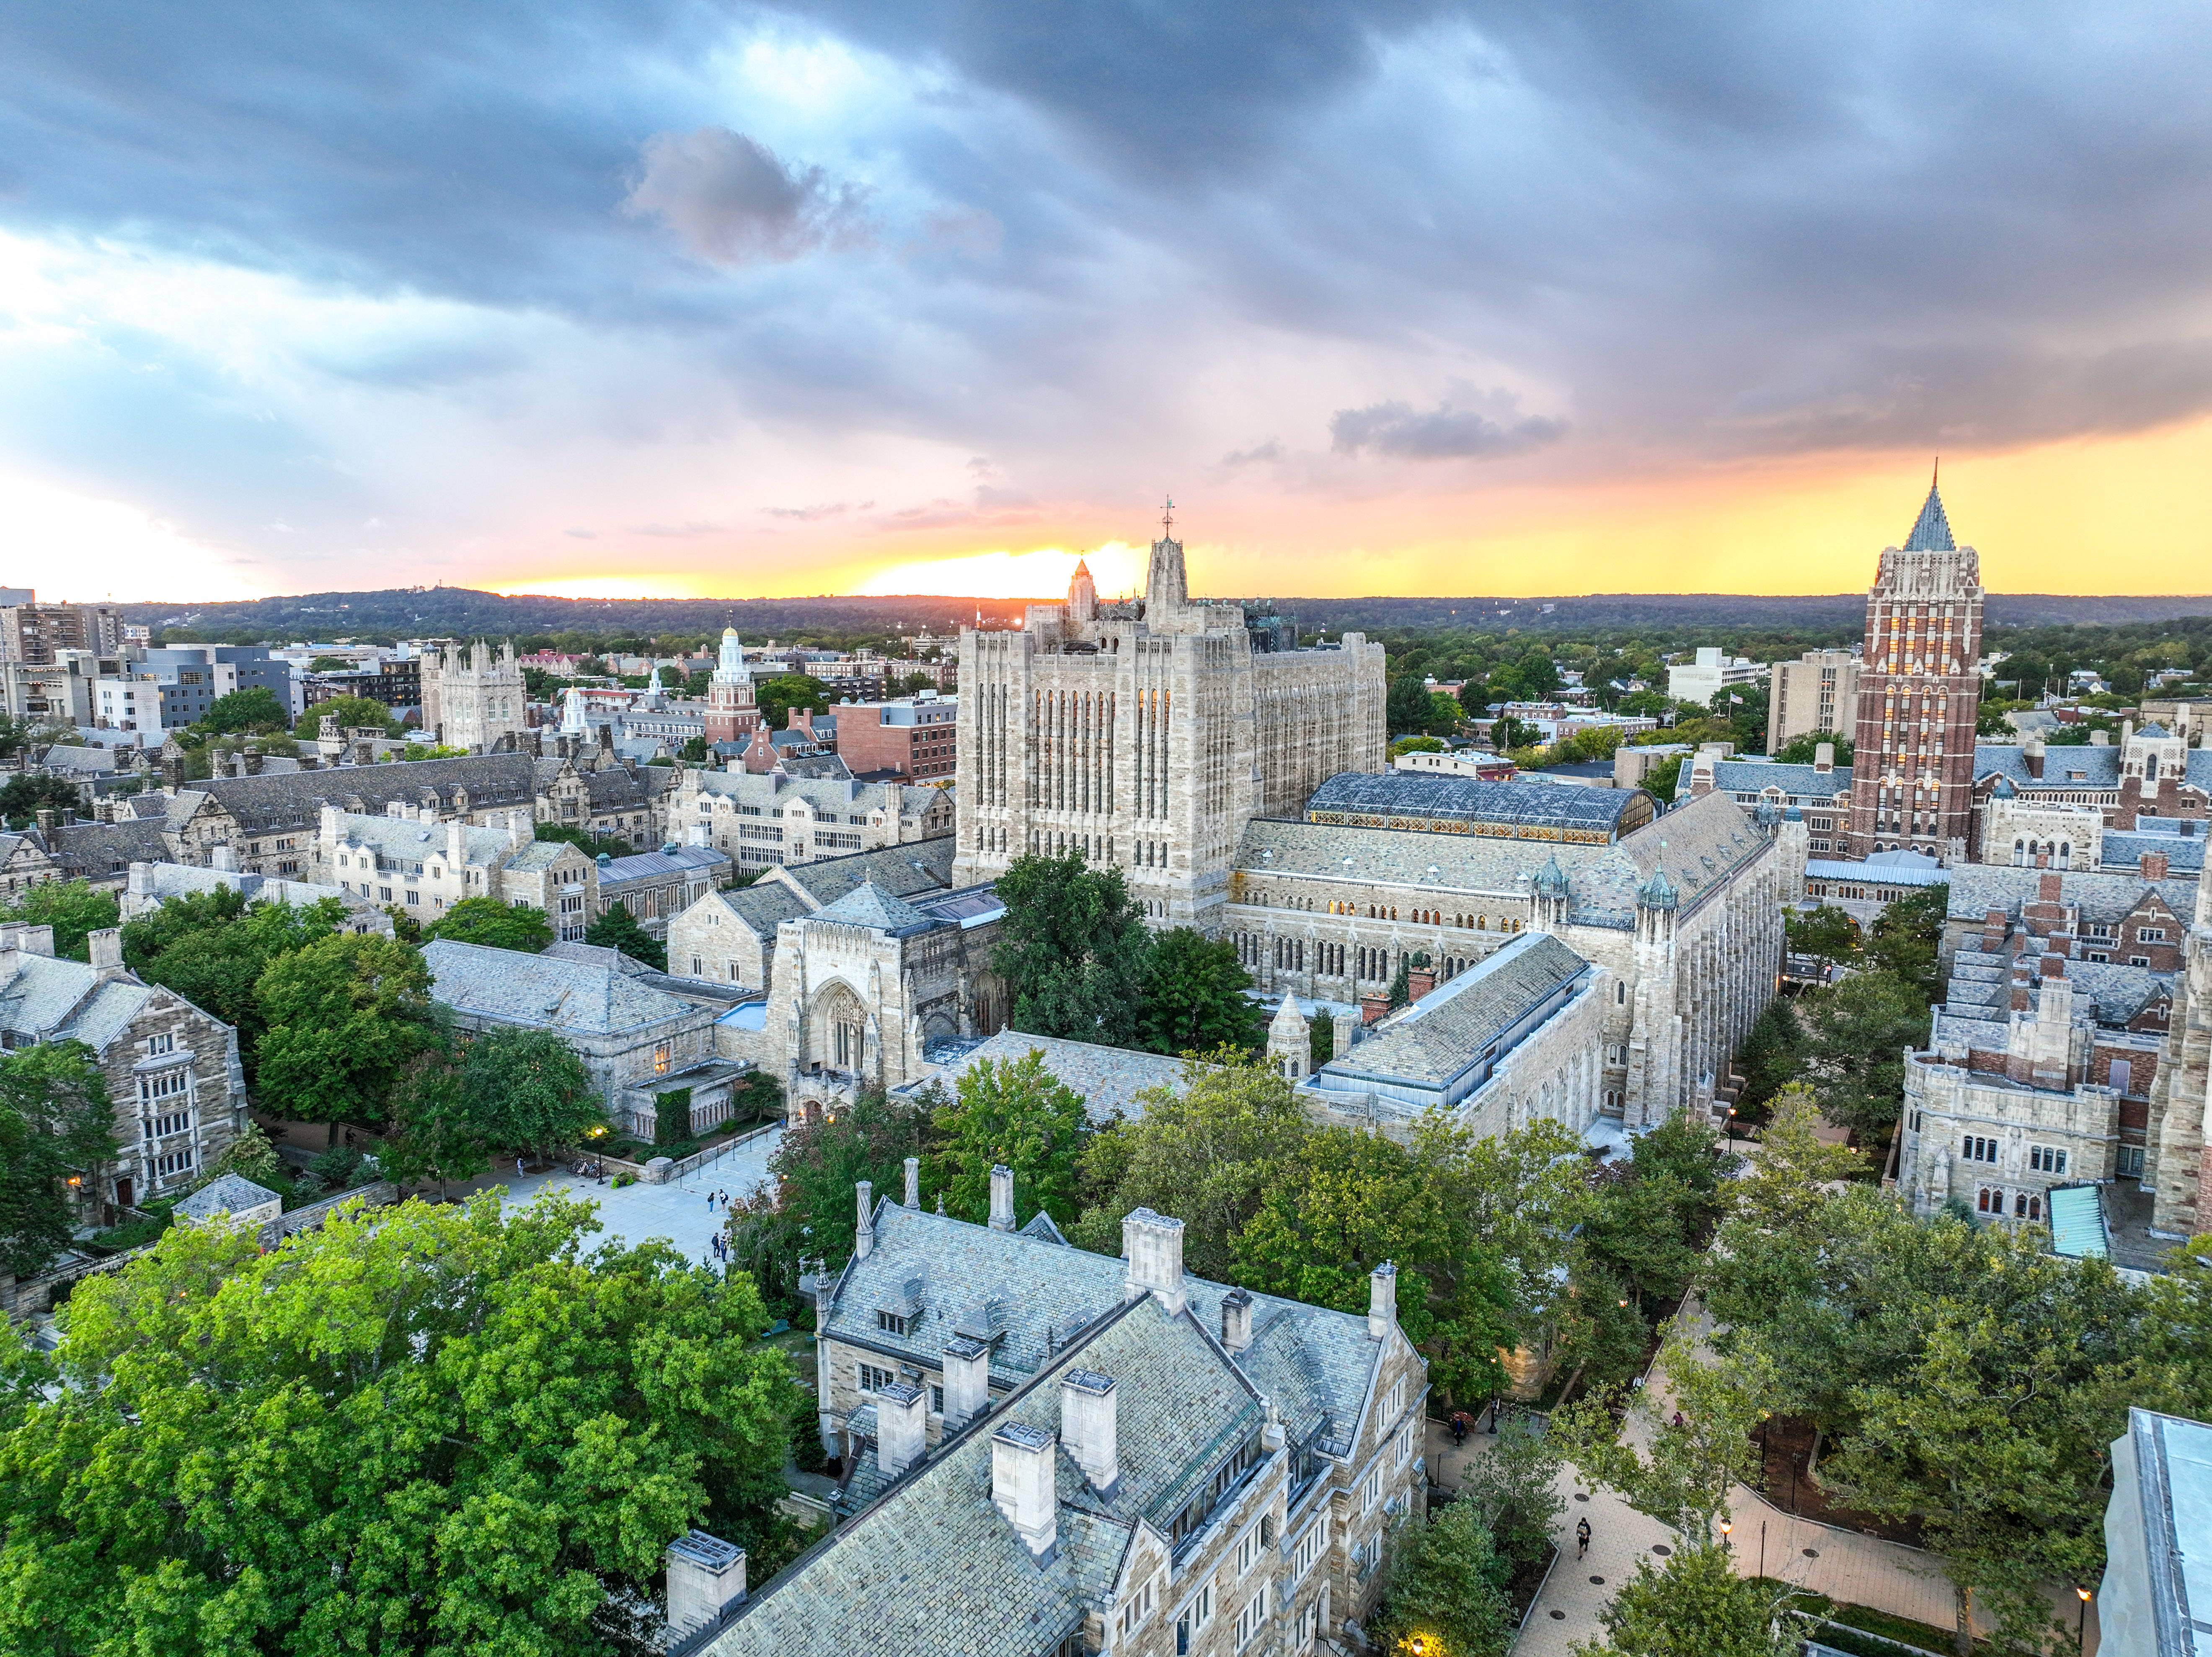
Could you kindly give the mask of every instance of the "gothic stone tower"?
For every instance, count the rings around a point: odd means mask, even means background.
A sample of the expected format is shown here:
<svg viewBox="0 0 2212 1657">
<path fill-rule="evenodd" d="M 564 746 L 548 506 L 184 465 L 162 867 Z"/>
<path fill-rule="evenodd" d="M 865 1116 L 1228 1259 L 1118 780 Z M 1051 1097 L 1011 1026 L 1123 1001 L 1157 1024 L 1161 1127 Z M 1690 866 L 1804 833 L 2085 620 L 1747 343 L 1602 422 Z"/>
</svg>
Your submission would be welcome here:
<svg viewBox="0 0 2212 1657">
<path fill-rule="evenodd" d="M 1972 768 L 1978 693 L 1983 596 L 1976 550 L 1956 546 L 1938 491 L 1933 485 L 1904 547 L 1885 549 L 1869 595 L 1856 713 L 1849 848 L 1855 859 L 1881 850 L 1908 849 L 1947 860 L 1960 858 L 1972 833 Z"/>
<path fill-rule="evenodd" d="M 722 635 L 717 666 L 711 677 L 704 719 L 704 739 L 710 744 L 744 740 L 761 723 L 750 676 L 736 630 L 729 627 Z"/>
<path fill-rule="evenodd" d="M 2211 1229 L 2201 1196 L 2207 1168 L 2206 1119 L 2209 1098 L 2212 1098 L 2212 862 L 2200 874 L 2191 925 L 2185 939 L 2169 1026 L 2151 1090 L 2148 1138 L 2151 1151 L 2141 1185 L 2154 1193 L 2154 1232 L 2179 1240 Z"/>
<path fill-rule="evenodd" d="M 527 731 L 526 691 L 510 640 L 495 659 L 487 642 L 478 640 L 467 647 L 442 648 L 424 662 L 422 721 L 445 744 L 489 751 L 502 737 Z"/>
<path fill-rule="evenodd" d="M 1155 926 L 1218 930 L 1240 837 L 1254 816 L 1294 814 L 1320 782 L 1341 771 L 1379 771 L 1384 765 L 1382 648 L 1352 633 L 1330 646 L 1273 649 L 1278 635 L 1249 629 L 1240 605 L 1189 598 L 1182 544 L 1166 532 L 1153 545 L 1142 605 L 1100 605 L 1086 567 L 1078 566 L 1066 604 L 1029 606 L 1021 632 L 962 631 L 960 665 L 958 883 L 993 880 L 1017 856 L 1080 850 L 1091 862 L 1119 865 Z"/>
</svg>

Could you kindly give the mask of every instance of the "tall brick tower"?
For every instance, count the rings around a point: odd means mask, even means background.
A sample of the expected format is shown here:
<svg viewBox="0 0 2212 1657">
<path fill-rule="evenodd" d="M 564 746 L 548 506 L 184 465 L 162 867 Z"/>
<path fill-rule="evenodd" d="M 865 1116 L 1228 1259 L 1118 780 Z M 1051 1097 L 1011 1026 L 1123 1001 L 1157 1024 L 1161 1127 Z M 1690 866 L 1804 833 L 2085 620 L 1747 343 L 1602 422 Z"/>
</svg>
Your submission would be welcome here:
<svg viewBox="0 0 2212 1657">
<path fill-rule="evenodd" d="M 1984 595 L 1974 549 L 1958 547 L 1934 483 L 1904 547 L 1882 551 L 1876 580 L 1870 589 L 1854 733 L 1853 790 L 1850 823 L 1850 855 L 1861 859 L 1877 852 L 1905 848 L 1948 861 L 1962 860 L 1972 828 L 1972 792 Z"/>
<path fill-rule="evenodd" d="M 735 628 L 730 628 L 722 634 L 717 666 L 712 674 L 704 716 L 704 739 L 710 744 L 744 740 L 761 722 L 751 679 Z"/>
</svg>

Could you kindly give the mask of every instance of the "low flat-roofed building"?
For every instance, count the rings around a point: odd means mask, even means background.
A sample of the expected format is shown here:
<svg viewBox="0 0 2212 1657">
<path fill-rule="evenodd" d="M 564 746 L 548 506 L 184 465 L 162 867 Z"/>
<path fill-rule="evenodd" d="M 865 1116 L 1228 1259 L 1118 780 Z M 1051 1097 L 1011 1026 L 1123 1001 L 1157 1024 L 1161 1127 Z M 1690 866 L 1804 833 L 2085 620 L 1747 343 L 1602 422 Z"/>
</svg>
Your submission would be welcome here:
<svg viewBox="0 0 2212 1657">
<path fill-rule="evenodd" d="M 2107 1563 L 2097 1600 L 2100 1657 L 2191 1657 L 2212 1648 L 2212 1425 L 2131 1406 L 2126 1431 L 2111 1445 L 2113 1482 L 2104 1519 Z"/>
</svg>

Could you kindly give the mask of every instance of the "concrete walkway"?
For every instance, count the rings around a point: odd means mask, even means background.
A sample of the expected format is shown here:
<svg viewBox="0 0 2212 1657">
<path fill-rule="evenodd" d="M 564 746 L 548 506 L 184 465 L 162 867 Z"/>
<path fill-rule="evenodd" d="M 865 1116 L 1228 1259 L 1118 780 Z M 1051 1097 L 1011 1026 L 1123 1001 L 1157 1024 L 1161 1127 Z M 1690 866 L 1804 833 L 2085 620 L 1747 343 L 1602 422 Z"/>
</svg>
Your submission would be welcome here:
<svg viewBox="0 0 2212 1657">
<path fill-rule="evenodd" d="M 602 1229 L 597 1241 L 616 1240 L 632 1246 L 651 1237 L 666 1238 L 688 1257 L 712 1264 L 711 1239 L 722 1225 L 725 1212 L 720 1202 L 709 1205 L 708 1193 L 724 1193 L 738 1199 L 768 1179 L 768 1162 L 782 1143 L 783 1129 L 779 1129 L 732 1150 L 680 1181 L 658 1186 L 640 1183 L 619 1188 L 575 1175 L 563 1168 L 514 1174 L 514 1163 L 466 1185 L 448 1187 L 449 1195 L 497 1187 L 504 1192 L 504 1205 L 512 1208 L 526 1205 L 548 1189 L 582 1197 L 597 1205 Z"/>
<path fill-rule="evenodd" d="M 1955 1624 L 1954 1593 L 1936 1556 L 1909 1545 L 1792 1515 L 1744 1485 L 1732 1486 L 1728 1518 L 1733 1527 L 1729 1541 L 1740 1575 L 1775 1577 L 1844 1603 L 1869 1607 L 1948 1630 Z M 1566 1466 L 1554 1486 L 1568 1502 L 1554 1537 L 1561 1553 L 1516 1648 L 1518 1657 L 1566 1657 L 1577 1641 L 1597 1642 L 1603 1636 L 1597 1617 L 1643 1559 L 1659 1564 L 1680 1539 L 1609 1490 L 1582 1483 L 1575 1468 Z M 2055 1616 L 2073 1629 L 2080 1605 L 2069 1587 L 2055 1584 L 2047 1590 Z M 1585 1517 L 1592 1527 L 1588 1555 L 1577 1559 L 1573 1529 Z M 2095 1651 L 2100 1642 L 2094 1604 L 2088 1612 L 2084 1657 Z M 1702 1340 L 1711 1326 L 1701 1309 L 1690 1316 L 1704 1357 L 1711 1357 Z M 1632 1415 L 1629 1435 L 1641 1446 L 1643 1423 Z M 1654 1377 L 1655 1399 L 1664 1411 L 1664 1386 Z"/>
</svg>

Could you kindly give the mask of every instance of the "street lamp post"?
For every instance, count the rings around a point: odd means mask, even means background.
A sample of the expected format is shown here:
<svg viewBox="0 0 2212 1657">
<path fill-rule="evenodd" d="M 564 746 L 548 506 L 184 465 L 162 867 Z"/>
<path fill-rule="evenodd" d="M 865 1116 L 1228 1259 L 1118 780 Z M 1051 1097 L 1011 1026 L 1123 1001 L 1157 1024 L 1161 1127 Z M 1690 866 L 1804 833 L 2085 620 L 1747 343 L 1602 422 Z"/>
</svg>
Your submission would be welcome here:
<svg viewBox="0 0 2212 1657">
<path fill-rule="evenodd" d="M 2086 1614 L 2087 1605 L 2092 1597 L 2092 1592 L 2087 1587 L 2077 1587 L 2076 1591 L 2081 1604 L 2077 1628 L 2077 1652 L 2082 1648 L 2086 1637 Z"/>
</svg>

